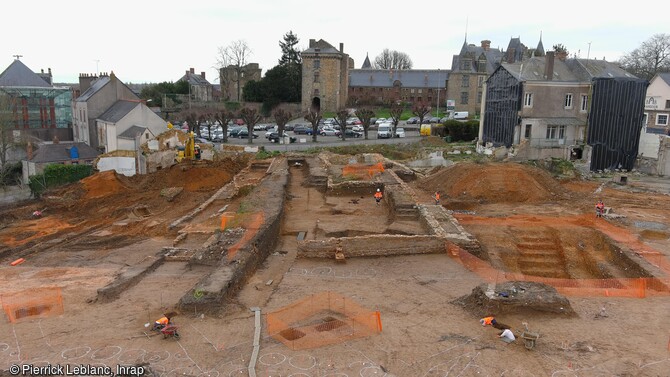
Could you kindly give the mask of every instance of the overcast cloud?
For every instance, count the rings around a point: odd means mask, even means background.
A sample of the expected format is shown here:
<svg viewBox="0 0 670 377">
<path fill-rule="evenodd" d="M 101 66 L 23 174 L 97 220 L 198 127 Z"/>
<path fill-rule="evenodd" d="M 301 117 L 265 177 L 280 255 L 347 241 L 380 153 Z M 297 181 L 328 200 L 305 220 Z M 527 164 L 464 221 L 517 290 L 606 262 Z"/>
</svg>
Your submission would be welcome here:
<svg viewBox="0 0 670 377">
<path fill-rule="evenodd" d="M 211 0 L 175 1 L 118 0 L 113 2 L 79 1 L 26 0 L 8 3 L 1 21 L 0 70 L 4 70 L 14 59 L 12 55 L 20 54 L 23 62 L 35 72 L 51 67 L 55 82 L 76 82 L 79 73 L 114 72 L 122 80 L 129 83 L 176 81 L 192 66 L 197 72 L 205 71 L 210 82 L 218 83 L 216 64 L 218 48 L 238 39 L 245 40 L 253 52 L 249 61 L 259 63 L 264 72 L 276 65 L 281 53 L 278 43 L 290 29 L 300 38 L 300 48 L 307 48 L 309 39 L 324 39 L 337 48 L 341 42 L 359 69 L 368 52 L 371 60 L 386 48 L 408 53 L 416 69 L 451 69 L 452 55 L 459 53 L 464 40 L 467 20 L 467 42 L 479 45 L 481 40 L 490 39 L 491 47 L 505 49 L 511 37 L 519 37 L 526 46 L 536 48 L 541 33 L 546 51 L 559 42 L 565 45 L 571 54 L 612 61 L 633 50 L 654 34 L 668 33 L 669 1 L 655 1 L 626 5 L 609 1 L 496 1 L 462 2 L 418 0 L 401 2 L 361 0 L 320 1 L 282 0 L 215 1 Z"/>
</svg>

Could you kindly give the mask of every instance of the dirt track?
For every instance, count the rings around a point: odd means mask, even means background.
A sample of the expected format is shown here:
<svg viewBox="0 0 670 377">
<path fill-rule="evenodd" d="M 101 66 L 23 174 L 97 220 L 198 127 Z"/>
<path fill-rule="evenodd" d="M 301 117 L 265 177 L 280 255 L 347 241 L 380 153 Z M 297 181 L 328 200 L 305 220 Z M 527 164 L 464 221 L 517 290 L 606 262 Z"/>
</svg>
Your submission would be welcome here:
<svg viewBox="0 0 670 377">
<path fill-rule="evenodd" d="M 182 169 L 178 167 L 137 179 L 99 175 L 54 194 L 43 203 L 12 209 L 4 218 L 13 220 L 0 233 L 3 266 L 0 270 L 0 294 L 54 285 L 62 288 L 65 314 L 38 319 L 27 318 L 15 324 L 0 322 L 0 370 L 14 363 L 98 363 L 110 365 L 148 362 L 160 375 L 245 375 L 253 346 L 253 315 L 248 308 L 258 306 L 265 314 L 321 291 L 333 290 L 370 310 L 380 310 L 383 326 L 381 334 L 307 351 L 292 351 L 263 331 L 256 371 L 258 375 L 331 376 L 419 376 L 476 375 L 537 376 L 665 375 L 670 366 L 669 296 L 649 294 L 645 299 L 586 294 L 568 297 L 578 317 L 568 318 L 529 313 L 507 314 L 499 319 L 517 331 L 524 321 L 542 334 L 534 351 L 526 351 L 521 343 L 507 345 L 496 339 L 494 329 L 481 327 L 476 317 L 450 302 L 488 280 L 445 254 L 349 259 L 340 264 L 331 259 L 296 259 L 297 235 L 305 231 L 307 239 L 324 239 L 331 236 L 375 234 L 390 224 L 388 202 L 377 208 L 371 195 L 330 195 L 307 185 L 310 170 L 291 166 L 288 198 L 278 247 L 238 295 L 239 305 L 231 305 L 216 317 L 182 312 L 174 321 L 183 328 L 181 341 L 143 336 L 144 324 L 154 320 L 215 267 L 177 262 L 165 263 L 111 304 L 92 303 L 97 289 L 106 285 L 123 269 L 150 261 L 163 246 L 172 246 L 178 233 L 167 225 L 200 205 L 246 165 L 240 163 Z M 633 192 L 633 186 L 604 185 L 587 181 L 558 182 L 543 171 L 517 164 L 459 164 L 409 184 L 421 204 L 432 204 L 431 193 L 440 189 L 444 207 L 454 210 L 462 226 L 479 239 L 491 265 L 499 271 L 560 279 L 638 278 L 643 272 L 615 260 L 618 244 L 651 259 L 662 274 L 670 248 L 670 197 L 648 192 Z M 215 233 L 220 221 L 214 215 L 227 204 L 226 212 L 239 213 L 242 196 L 220 199 L 185 225 L 188 234 L 181 247 L 197 247 Z M 594 219 L 592 204 L 601 196 L 623 219 Z M 185 189 L 170 202 L 159 194 L 161 189 L 180 186 Z M 33 209 L 46 206 L 45 218 L 38 220 L 28 218 Z M 10 268 L 7 263 L 25 253 L 26 263 Z M 262 179 L 263 171 L 247 171 L 246 178 Z M 527 251 L 540 250 L 553 252 L 532 257 Z M 595 318 L 604 307 L 608 317 Z M 386 175 L 373 177 L 383 183 Z"/>
</svg>

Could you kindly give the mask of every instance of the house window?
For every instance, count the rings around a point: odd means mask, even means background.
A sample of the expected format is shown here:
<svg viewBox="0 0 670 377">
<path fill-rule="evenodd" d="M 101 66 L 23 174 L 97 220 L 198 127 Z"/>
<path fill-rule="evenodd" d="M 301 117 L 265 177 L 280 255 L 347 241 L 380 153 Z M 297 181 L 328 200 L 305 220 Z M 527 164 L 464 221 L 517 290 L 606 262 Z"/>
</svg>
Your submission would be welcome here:
<svg viewBox="0 0 670 377">
<path fill-rule="evenodd" d="M 422 93 L 422 89 L 418 89 L 418 93 L 421 94 Z"/>
<path fill-rule="evenodd" d="M 319 82 L 319 72 L 315 72 L 314 75 L 314 82 Z"/>
<path fill-rule="evenodd" d="M 321 60 L 317 59 L 315 60 L 314 61 L 314 68 L 316 69 L 320 68 L 320 61 Z"/>
<path fill-rule="evenodd" d="M 581 95 L 580 108 L 580 112 L 585 112 L 587 111 L 588 101 L 588 96 L 583 94 Z"/>
<path fill-rule="evenodd" d="M 145 134 L 145 139 L 148 140 L 149 138 L 149 134 Z"/>
<path fill-rule="evenodd" d="M 470 60 L 469 60 L 466 59 L 461 62 L 461 70 L 470 70 L 470 64 L 471 66 Z"/>
<path fill-rule="evenodd" d="M 666 100 L 665 107 L 665 109 L 670 109 L 670 100 Z"/>
<path fill-rule="evenodd" d="M 572 106 L 573 95 L 571 93 L 567 93 L 565 97 L 565 101 L 564 105 L 565 109 L 572 109 L 573 104 Z"/>
<path fill-rule="evenodd" d="M 468 104 L 469 97 L 469 93 L 467 92 L 461 92 L 461 104 Z"/>
<path fill-rule="evenodd" d="M 483 84 L 486 78 L 485 76 L 479 76 L 478 79 L 478 87 L 483 87 Z"/>
<path fill-rule="evenodd" d="M 525 139 L 530 139 L 531 137 L 532 124 L 526 124 L 525 127 L 525 133 L 524 135 Z"/>
<path fill-rule="evenodd" d="M 462 78 L 462 87 L 469 87 L 470 85 L 470 76 L 466 75 L 463 75 Z"/>
<path fill-rule="evenodd" d="M 482 92 L 478 92 L 477 95 L 477 104 L 481 104 L 482 100 L 483 93 Z"/>
<path fill-rule="evenodd" d="M 528 107 L 528 108 L 532 107 L 533 103 L 533 93 L 526 93 L 524 96 L 524 107 Z"/>
<path fill-rule="evenodd" d="M 565 127 L 567 126 L 558 126 L 554 125 L 552 126 L 547 126 L 546 140 L 547 139 L 564 139 L 565 137 Z"/>
<path fill-rule="evenodd" d="M 415 93 L 415 89 L 411 89 L 411 93 L 414 94 Z"/>
<path fill-rule="evenodd" d="M 656 125 L 665 126 L 669 125 L 668 124 L 668 114 L 657 114 L 656 121 Z"/>
<path fill-rule="evenodd" d="M 646 126 L 648 122 L 648 113 L 644 113 L 642 123 L 643 127 L 647 127 Z"/>
</svg>

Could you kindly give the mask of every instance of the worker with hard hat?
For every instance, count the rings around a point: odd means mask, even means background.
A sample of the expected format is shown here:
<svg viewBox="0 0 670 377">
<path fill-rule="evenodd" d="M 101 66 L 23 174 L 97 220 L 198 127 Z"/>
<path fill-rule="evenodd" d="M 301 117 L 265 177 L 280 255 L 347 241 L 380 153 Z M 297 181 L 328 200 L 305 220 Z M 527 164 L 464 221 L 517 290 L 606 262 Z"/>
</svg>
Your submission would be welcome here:
<svg viewBox="0 0 670 377">
<path fill-rule="evenodd" d="M 380 189 L 378 188 L 374 195 L 375 200 L 377 205 L 379 205 L 382 199 L 383 195 Z"/>
</svg>

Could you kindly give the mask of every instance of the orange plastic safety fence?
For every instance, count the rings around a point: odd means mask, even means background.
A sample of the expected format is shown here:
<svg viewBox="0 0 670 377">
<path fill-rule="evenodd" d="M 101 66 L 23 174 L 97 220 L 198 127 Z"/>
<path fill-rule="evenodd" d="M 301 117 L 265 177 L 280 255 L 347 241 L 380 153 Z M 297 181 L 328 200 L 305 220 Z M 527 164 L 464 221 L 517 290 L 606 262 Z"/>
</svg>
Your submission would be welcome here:
<svg viewBox="0 0 670 377">
<path fill-rule="evenodd" d="M 357 338 L 364 337 L 382 332 L 380 312 L 367 310 L 356 303 L 336 293 L 327 291 L 309 296 L 288 306 L 266 315 L 267 331 L 274 338 L 294 350 L 312 349 L 327 345 L 334 344 Z"/>
<path fill-rule="evenodd" d="M 239 249 L 255 236 L 265 220 L 262 212 L 258 212 L 250 214 L 238 214 L 231 220 L 226 221 L 227 225 L 232 226 L 238 226 L 245 229 L 243 236 L 234 244 L 228 248 L 227 256 L 229 261 L 233 259 L 237 253 Z M 224 221 L 222 216 L 222 225 Z"/>
<path fill-rule="evenodd" d="M 559 292 L 565 295 L 590 297 L 595 296 L 626 297 L 643 298 L 651 295 L 658 296 L 670 295 L 670 278 L 650 278 L 646 277 L 636 278 L 581 279 L 549 278 L 504 271 L 494 268 L 487 262 L 478 258 L 457 246 L 452 244 L 448 248 L 449 255 L 453 257 L 468 269 L 490 283 L 499 283 L 507 281 L 529 281 L 547 284 L 554 287 Z"/>
<path fill-rule="evenodd" d="M 44 317 L 60 315 L 64 312 L 61 288 L 57 287 L 49 287 L 47 288 L 38 288 L 2 295 L 2 306 L 10 322 L 14 323 L 19 320 L 26 317 Z"/>
<path fill-rule="evenodd" d="M 373 178 L 377 174 L 382 173 L 384 170 L 383 164 L 381 162 L 373 165 L 353 164 L 345 165 L 342 169 L 342 177 L 351 177 L 361 179 L 369 179 Z"/>
</svg>

